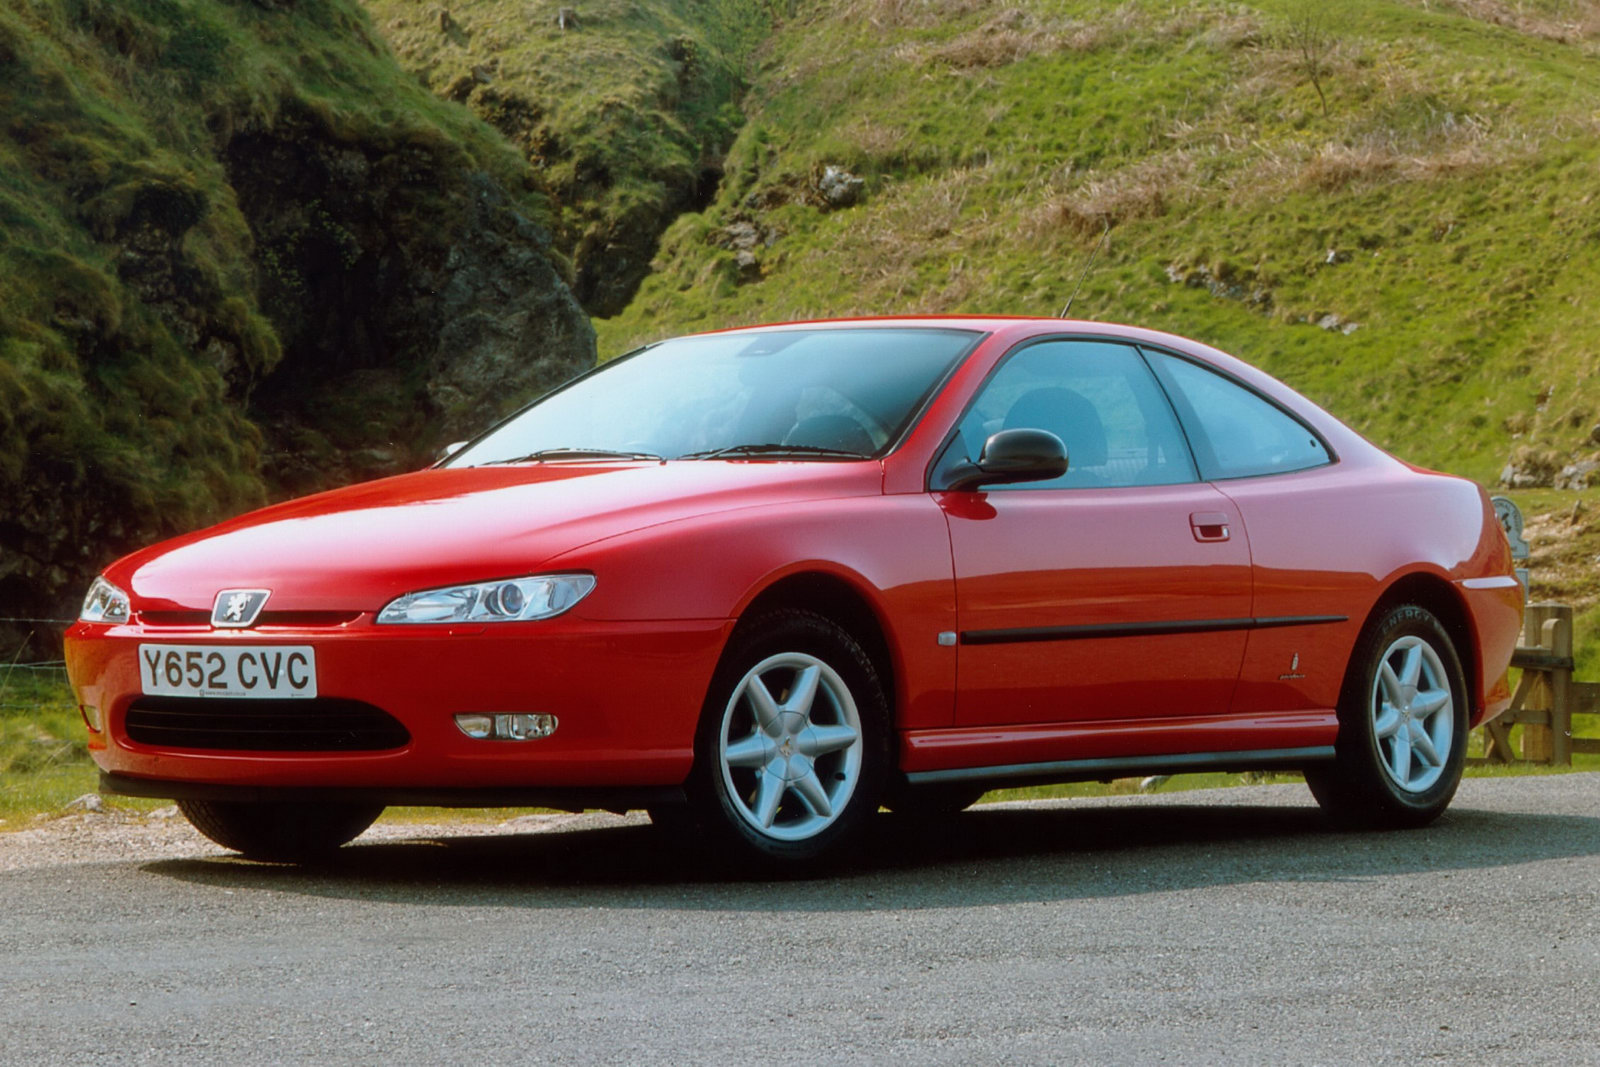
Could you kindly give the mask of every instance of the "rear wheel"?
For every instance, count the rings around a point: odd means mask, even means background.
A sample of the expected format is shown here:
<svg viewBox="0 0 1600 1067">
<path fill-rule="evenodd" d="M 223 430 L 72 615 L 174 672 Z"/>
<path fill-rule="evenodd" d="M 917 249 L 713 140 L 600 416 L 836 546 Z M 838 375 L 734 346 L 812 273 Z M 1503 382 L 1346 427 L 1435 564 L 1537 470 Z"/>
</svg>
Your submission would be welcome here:
<svg viewBox="0 0 1600 1067">
<path fill-rule="evenodd" d="M 1462 667 L 1450 638 L 1435 616 L 1415 604 L 1392 608 L 1369 625 L 1357 647 L 1341 697 L 1335 760 L 1306 770 L 1306 780 L 1321 807 L 1344 824 L 1382 828 L 1425 826 L 1446 809 L 1458 786 L 1465 760 L 1468 700 Z"/>
<path fill-rule="evenodd" d="M 180 811 L 199 832 L 222 847 L 239 852 L 249 859 L 277 862 L 304 862 L 327 856 L 368 829 L 384 810 L 382 805 L 229 802 L 185 800 L 177 802 Z"/>
<path fill-rule="evenodd" d="M 742 857 L 780 870 L 800 870 L 839 850 L 877 809 L 889 760 L 888 708 L 874 665 L 853 636 L 829 620 L 811 612 L 789 609 L 757 617 L 739 628 L 721 665 L 704 705 L 689 793 L 700 823 Z"/>
</svg>

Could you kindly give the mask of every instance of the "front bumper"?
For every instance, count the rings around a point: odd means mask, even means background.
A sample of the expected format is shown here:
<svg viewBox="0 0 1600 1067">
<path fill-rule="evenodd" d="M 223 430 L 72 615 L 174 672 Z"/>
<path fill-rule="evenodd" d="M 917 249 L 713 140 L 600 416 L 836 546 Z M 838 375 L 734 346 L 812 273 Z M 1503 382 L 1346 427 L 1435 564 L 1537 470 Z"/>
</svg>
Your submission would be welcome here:
<svg viewBox="0 0 1600 1067">
<path fill-rule="evenodd" d="M 282 798 L 291 790 L 309 796 L 364 791 L 386 803 L 533 803 L 553 791 L 678 787 L 689 773 L 700 707 L 733 621 L 600 622 L 571 619 L 489 626 L 377 627 L 368 616 L 334 627 L 277 627 L 221 633 L 204 626 L 74 625 L 65 636 L 69 678 L 80 703 L 97 710 L 101 729 L 89 735 L 89 750 L 115 792 L 199 798 L 204 789 L 266 791 Z M 404 724 L 411 739 L 401 747 L 380 751 L 254 752 L 166 747 L 134 741 L 127 732 L 127 710 L 142 696 L 137 647 L 142 643 L 245 646 L 311 645 L 316 651 L 318 697 L 365 701 Z M 475 740 L 457 730 L 453 716 L 464 711 L 555 714 L 560 727 L 548 738 L 520 742 Z"/>
</svg>

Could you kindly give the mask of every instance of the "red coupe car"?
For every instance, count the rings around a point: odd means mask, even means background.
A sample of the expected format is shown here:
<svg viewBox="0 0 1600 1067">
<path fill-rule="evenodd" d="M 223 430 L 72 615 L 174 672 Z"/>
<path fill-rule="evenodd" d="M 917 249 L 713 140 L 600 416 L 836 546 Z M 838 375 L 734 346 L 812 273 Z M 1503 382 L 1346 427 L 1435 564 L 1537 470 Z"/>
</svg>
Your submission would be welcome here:
<svg viewBox="0 0 1600 1067">
<path fill-rule="evenodd" d="M 389 804 L 645 809 L 664 821 L 691 821 L 724 849 L 782 868 L 841 854 L 878 808 L 959 810 L 993 786 L 1200 770 L 1297 769 L 1338 820 L 1373 826 L 1420 826 L 1444 810 L 1459 783 L 1468 730 L 1501 711 L 1523 603 L 1506 540 L 1480 487 L 1394 459 L 1279 382 L 1218 350 L 1160 332 L 1091 322 L 973 317 L 830 321 L 734 330 L 664 341 L 610 362 L 539 399 L 429 469 L 274 506 L 127 556 L 97 578 L 66 641 L 68 665 L 107 792 L 174 799 L 198 829 L 222 845 L 264 860 L 306 859 L 352 840 Z"/>
</svg>

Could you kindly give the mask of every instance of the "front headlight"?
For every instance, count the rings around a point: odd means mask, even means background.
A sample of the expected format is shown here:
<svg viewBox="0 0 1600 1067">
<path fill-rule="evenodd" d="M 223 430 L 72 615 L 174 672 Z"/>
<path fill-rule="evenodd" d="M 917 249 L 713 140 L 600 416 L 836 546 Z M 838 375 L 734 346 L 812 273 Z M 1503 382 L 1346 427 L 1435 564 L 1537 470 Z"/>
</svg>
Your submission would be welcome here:
<svg viewBox="0 0 1600 1067">
<path fill-rule="evenodd" d="M 92 584 L 84 600 L 79 617 L 81 621 L 96 623 L 126 623 L 130 616 L 129 598 L 126 593 L 102 577 L 97 577 Z"/>
<path fill-rule="evenodd" d="M 524 621 L 552 618 L 568 610 L 595 588 L 596 577 L 586 574 L 561 574 L 528 577 L 420 591 L 399 597 L 384 607 L 377 617 L 377 622 L 387 624 Z"/>
</svg>

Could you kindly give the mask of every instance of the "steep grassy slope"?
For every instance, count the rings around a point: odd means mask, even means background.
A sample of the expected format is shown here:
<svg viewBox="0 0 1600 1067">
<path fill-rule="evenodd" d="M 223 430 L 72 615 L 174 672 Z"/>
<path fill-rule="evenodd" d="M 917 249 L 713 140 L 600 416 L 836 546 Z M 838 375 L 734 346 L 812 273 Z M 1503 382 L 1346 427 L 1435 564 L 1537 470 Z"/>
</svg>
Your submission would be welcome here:
<svg viewBox="0 0 1600 1067">
<path fill-rule="evenodd" d="M 466 110 L 433 97 L 401 70 L 354 0 L 18 0 L 0 7 L 0 505 L 0 616 L 58 616 L 73 604 L 95 569 L 131 546 L 226 515 L 278 492 L 414 464 L 436 436 L 485 421 L 514 395 L 557 380 L 593 359 L 593 334 L 552 265 L 538 220 L 550 216 L 519 153 Z M 0 622 L 8 656 L 19 637 Z"/>
<path fill-rule="evenodd" d="M 1531 450 L 1532 466 L 1557 467 L 1594 451 L 1600 414 L 1600 221 L 1600 118 L 1595 6 L 1587 3 L 1397 2 L 1091 3 L 1074 0 L 815 0 L 770 40 L 743 106 L 750 119 L 732 148 L 715 203 L 669 230 L 652 274 L 626 312 L 600 325 L 602 357 L 670 332 L 820 314 L 973 311 L 1057 314 L 1107 224 L 1112 232 L 1072 311 L 1078 316 L 1142 322 L 1201 338 L 1264 365 L 1405 457 L 1493 482 L 1515 449 Z M 833 209 L 818 189 L 826 167 L 842 167 L 866 180 L 860 204 Z M 1294 26 L 1324 32 L 1318 70 L 1325 115 Z"/>
<path fill-rule="evenodd" d="M 702 208 L 720 176 L 721 158 L 742 123 L 738 107 L 746 57 L 769 30 L 774 7 L 756 0 L 534 0 L 457 0 L 442 7 L 432 0 L 363 0 L 403 63 L 438 95 L 465 103 L 522 149 L 555 207 L 557 244 L 575 263 L 574 293 L 594 314 L 611 315 L 623 309 L 647 270 L 660 233 L 679 213 Z"/>
</svg>

